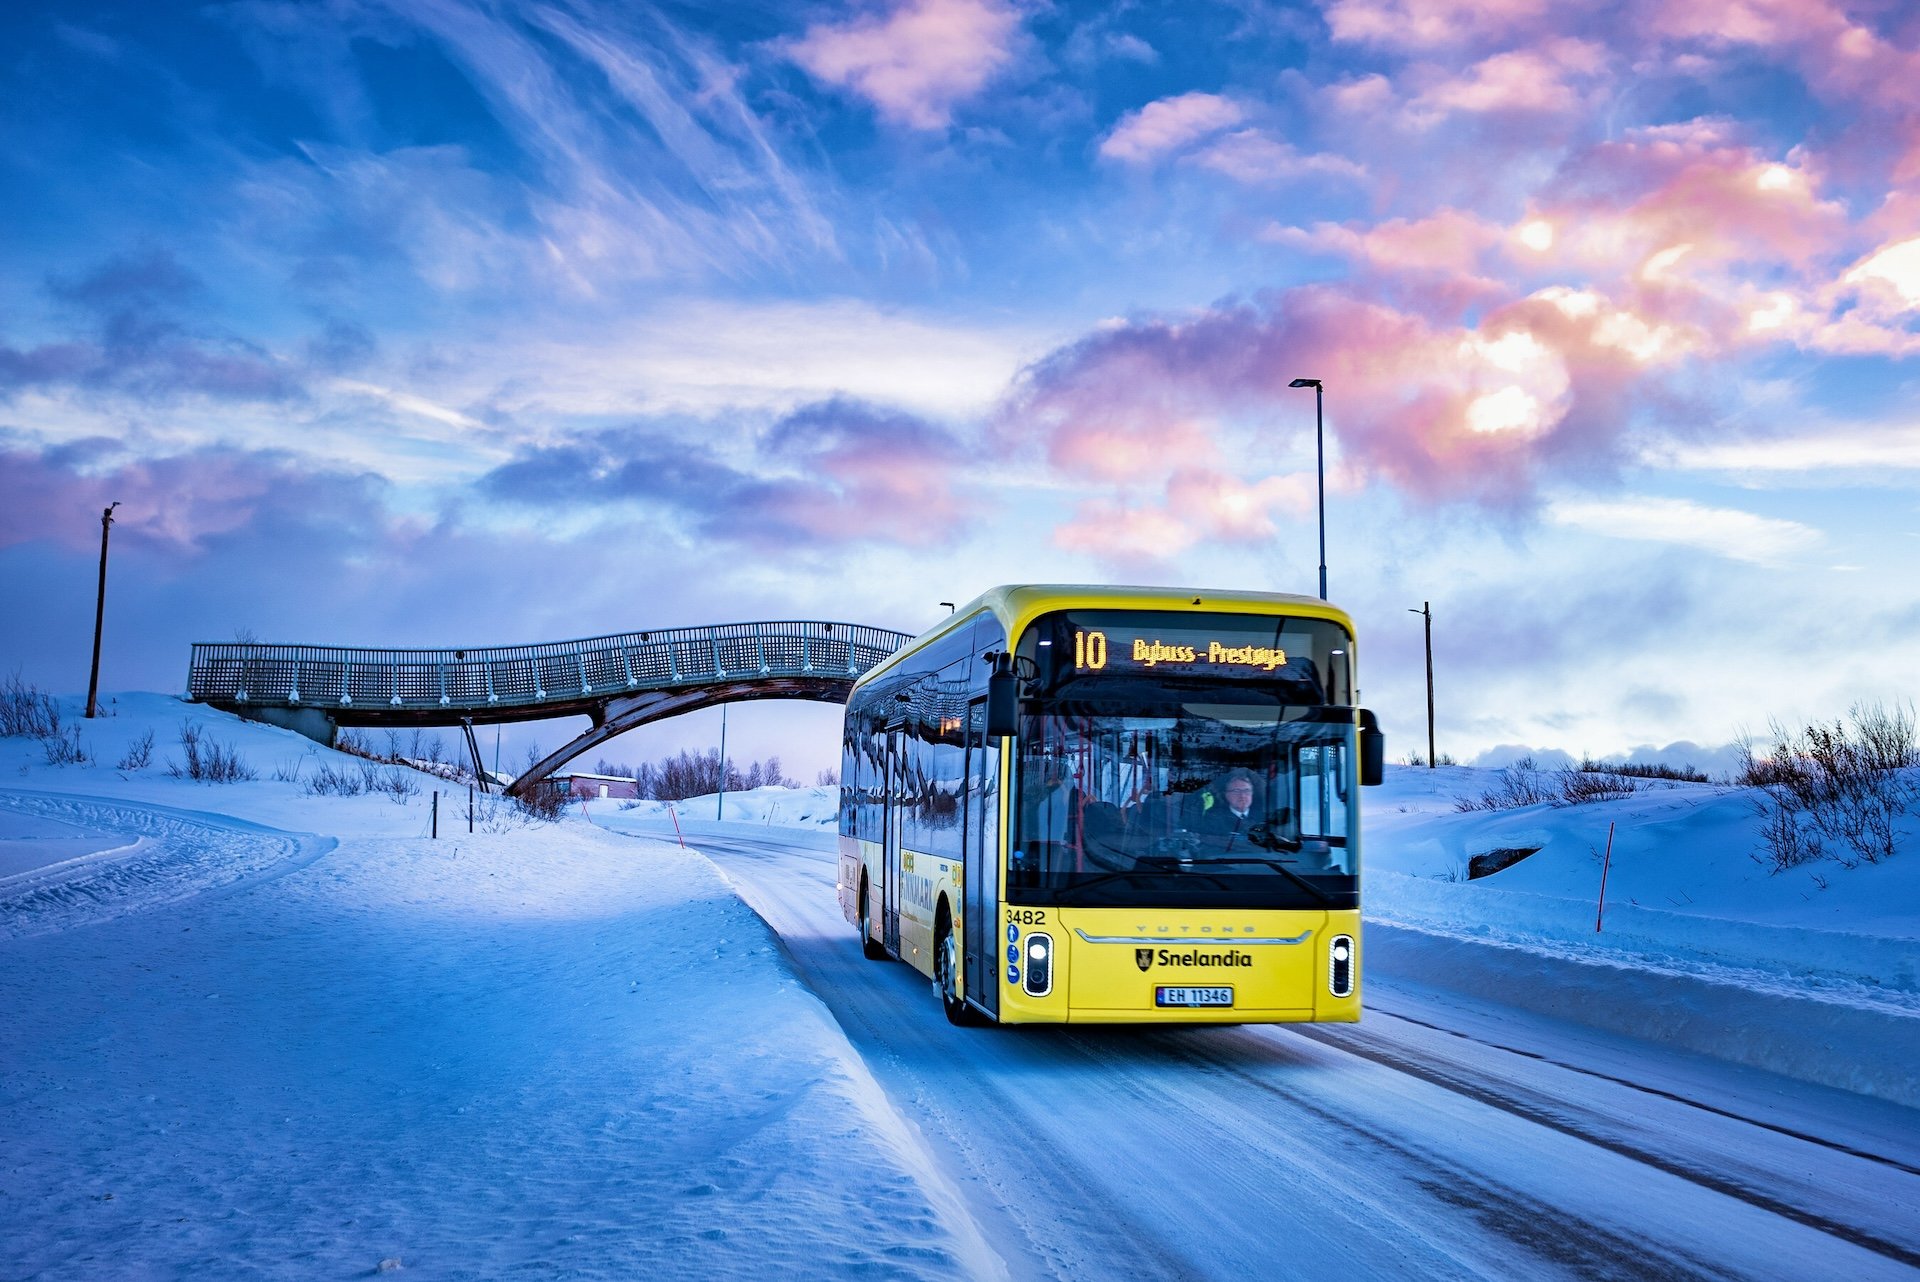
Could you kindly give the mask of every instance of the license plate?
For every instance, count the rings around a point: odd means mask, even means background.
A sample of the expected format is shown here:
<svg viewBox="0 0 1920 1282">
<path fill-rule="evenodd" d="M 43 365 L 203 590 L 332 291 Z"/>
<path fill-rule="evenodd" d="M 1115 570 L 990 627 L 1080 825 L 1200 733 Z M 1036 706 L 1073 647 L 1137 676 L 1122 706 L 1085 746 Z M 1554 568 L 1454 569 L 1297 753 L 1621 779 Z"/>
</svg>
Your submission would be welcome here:
<svg viewBox="0 0 1920 1282">
<path fill-rule="evenodd" d="M 1234 1004 L 1233 987 L 1209 987 L 1157 986 L 1156 991 L 1156 1005 L 1160 1007 L 1229 1007 Z"/>
</svg>

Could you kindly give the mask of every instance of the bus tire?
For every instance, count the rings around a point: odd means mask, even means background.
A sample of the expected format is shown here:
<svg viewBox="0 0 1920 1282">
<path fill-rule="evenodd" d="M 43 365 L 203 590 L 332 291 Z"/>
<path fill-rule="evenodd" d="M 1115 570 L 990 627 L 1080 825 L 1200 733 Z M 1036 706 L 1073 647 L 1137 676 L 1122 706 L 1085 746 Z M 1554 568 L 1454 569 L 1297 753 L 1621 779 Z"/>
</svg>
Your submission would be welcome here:
<svg viewBox="0 0 1920 1282">
<path fill-rule="evenodd" d="M 938 914 L 934 955 L 934 986 L 940 998 L 944 1014 L 951 1024 L 964 1027 L 981 1023 L 978 1013 L 956 991 L 960 962 L 960 944 L 952 929 L 949 910 L 943 898 Z"/>
<path fill-rule="evenodd" d="M 886 960 L 888 955 L 883 944 L 873 938 L 870 930 L 869 907 L 869 887 L 867 879 L 863 871 L 859 884 L 858 907 L 858 928 L 862 944 L 864 958 L 871 960 Z"/>
</svg>

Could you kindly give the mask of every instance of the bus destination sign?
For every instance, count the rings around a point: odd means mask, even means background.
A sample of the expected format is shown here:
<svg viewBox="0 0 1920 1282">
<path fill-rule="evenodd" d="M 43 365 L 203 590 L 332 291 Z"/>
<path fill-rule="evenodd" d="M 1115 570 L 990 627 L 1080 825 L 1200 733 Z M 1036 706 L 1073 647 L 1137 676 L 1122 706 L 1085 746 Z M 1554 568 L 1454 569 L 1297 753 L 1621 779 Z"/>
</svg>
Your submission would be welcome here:
<svg viewBox="0 0 1920 1282">
<path fill-rule="evenodd" d="M 1170 642 L 1159 636 L 1110 637 L 1106 630 L 1076 630 L 1074 634 L 1074 671 L 1079 672 L 1107 671 L 1108 667 L 1150 669 L 1166 664 L 1191 669 L 1270 672 L 1289 663 L 1286 650 L 1275 645 L 1237 644 L 1243 638 L 1179 637 Z"/>
</svg>

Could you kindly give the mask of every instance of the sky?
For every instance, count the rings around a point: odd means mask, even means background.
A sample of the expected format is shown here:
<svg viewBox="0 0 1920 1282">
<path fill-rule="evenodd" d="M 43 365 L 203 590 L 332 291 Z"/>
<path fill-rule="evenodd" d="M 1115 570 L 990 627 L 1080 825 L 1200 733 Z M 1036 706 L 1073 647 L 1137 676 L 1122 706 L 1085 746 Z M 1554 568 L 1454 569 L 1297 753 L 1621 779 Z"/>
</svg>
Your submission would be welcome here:
<svg viewBox="0 0 1920 1282">
<path fill-rule="evenodd" d="M 1432 603 L 1439 746 L 1466 761 L 1523 745 L 1614 757 L 1678 744 L 1677 757 L 1875 700 L 1911 700 L 1920 647 L 1920 10 L 1902 2 L 1410 0 L 1132 5 L 943 0 L 845 4 L 87 3 L 0 9 L 0 664 L 51 690 L 85 689 L 102 507 L 117 499 L 102 686 L 178 691 L 193 640 L 470 647 L 763 618 L 828 618 L 918 631 L 994 583 L 1064 581 L 1317 591 L 1316 404 L 1292 379 L 1322 379 L 1328 595 L 1357 619 L 1362 693 L 1400 754 L 1426 741 L 1421 605 Z M 834 708 L 756 703 L 730 713 L 738 753 L 780 752 L 805 777 L 833 760 Z M 712 711 L 633 735 L 632 755 L 712 742 Z"/>
</svg>

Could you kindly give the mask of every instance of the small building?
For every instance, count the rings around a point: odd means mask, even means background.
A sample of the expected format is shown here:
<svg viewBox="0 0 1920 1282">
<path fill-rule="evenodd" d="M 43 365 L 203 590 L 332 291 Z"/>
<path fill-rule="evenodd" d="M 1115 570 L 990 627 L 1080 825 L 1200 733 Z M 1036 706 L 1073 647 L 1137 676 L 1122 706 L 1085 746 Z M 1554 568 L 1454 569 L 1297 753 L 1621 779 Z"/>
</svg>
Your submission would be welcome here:
<svg viewBox="0 0 1920 1282">
<path fill-rule="evenodd" d="M 592 800 L 597 799 L 634 799 L 639 797 L 638 781 L 632 778 L 586 773 L 558 773 L 549 777 L 548 786 L 572 798 Z"/>
</svg>

